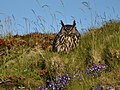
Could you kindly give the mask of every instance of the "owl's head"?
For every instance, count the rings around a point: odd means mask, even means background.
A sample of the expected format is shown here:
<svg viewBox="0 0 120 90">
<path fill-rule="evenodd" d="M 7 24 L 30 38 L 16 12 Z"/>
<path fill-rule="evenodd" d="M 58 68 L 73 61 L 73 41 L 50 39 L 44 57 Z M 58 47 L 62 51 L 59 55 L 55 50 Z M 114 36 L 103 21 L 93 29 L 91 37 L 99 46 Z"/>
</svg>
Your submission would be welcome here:
<svg viewBox="0 0 120 90">
<path fill-rule="evenodd" d="M 65 25 L 61 19 L 61 23 L 62 27 L 60 31 L 60 33 L 66 33 L 67 34 L 72 33 L 76 33 L 77 29 L 76 28 L 76 24 L 75 20 L 74 20 L 72 25 L 68 25 L 68 24 Z"/>
</svg>

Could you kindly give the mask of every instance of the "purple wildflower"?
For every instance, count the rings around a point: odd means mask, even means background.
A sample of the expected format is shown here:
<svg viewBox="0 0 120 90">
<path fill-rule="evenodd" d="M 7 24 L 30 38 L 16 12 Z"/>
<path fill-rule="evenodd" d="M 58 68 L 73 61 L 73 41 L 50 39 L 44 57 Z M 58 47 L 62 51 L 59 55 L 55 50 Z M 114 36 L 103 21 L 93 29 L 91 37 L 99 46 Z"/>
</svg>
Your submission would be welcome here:
<svg viewBox="0 0 120 90">
<path fill-rule="evenodd" d="M 115 90 L 115 88 L 111 85 L 110 85 L 107 90 Z"/>
<path fill-rule="evenodd" d="M 61 76 L 56 77 L 59 79 L 57 80 L 61 80 Z"/>
<path fill-rule="evenodd" d="M 49 83 L 48 88 L 50 88 L 54 85 L 50 84 Z"/>
<path fill-rule="evenodd" d="M 105 66 L 104 64 L 96 65 L 98 64 L 93 64 L 92 67 L 88 67 L 86 70 L 86 72 L 89 76 L 90 74 L 94 76 L 93 77 L 99 76 L 102 69 L 106 67 Z"/>
<path fill-rule="evenodd" d="M 99 67 L 95 70 L 98 72 L 101 70 Z"/>
<path fill-rule="evenodd" d="M 105 68 L 105 65 L 104 64 L 100 64 L 99 67 L 100 68 Z"/>
</svg>

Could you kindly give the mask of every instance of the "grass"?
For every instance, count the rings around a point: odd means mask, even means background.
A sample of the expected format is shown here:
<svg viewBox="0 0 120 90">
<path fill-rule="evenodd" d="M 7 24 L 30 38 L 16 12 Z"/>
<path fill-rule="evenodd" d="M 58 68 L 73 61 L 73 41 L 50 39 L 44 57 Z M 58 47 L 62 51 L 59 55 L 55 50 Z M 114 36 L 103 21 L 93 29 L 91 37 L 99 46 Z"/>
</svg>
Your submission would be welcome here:
<svg viewBox="0 0 120 90">
<path fill-rule="evenodd" d="M 0 48 L 1 52 L 0 61 L 0 90 L 18 90 L 16 89 L 24 90 L 28 90 L 26 89 L 32 90 L 36 89 L 41 90 L 47 90 L 44 88 L 48 88 L 51 90 L 55 89 L 56 90 L 107 90 L 119 90 L 120 88 L 120 22 L 118 21 L 109 21 L 99 28 L 92 28 L 87 32 L 82 35 L 81 38 L 79 45 L 76 49 L 67 54 L 61 53 L 52 52 L 51 47 L 52 42 L 55 36 L 54 34 L 49 34 L 33 33 L 21 36 L 22 35 L 7 36 L 3 38 L 0 39 Z M 101 63 L 105 67 L 100 67 Z"/>
</svg>

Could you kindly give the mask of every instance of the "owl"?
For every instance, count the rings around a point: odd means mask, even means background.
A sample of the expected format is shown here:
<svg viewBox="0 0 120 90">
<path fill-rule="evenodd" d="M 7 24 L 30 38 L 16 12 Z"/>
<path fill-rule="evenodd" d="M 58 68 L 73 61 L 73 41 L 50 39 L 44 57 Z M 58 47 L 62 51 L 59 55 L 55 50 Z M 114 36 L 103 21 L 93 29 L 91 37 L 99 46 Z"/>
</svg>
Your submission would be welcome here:
<svg viewBox="0 0 120 90">
<path fill-rule="evenodd" d="M 62 25 L 61 29 L 57 35 L 56 36 L 53 42 L 53 51 L 56 52 L 64 52 L 68 53 L 72 50 L 77 47 L 80 40 L 80 36 L 81 36 L 76 27 L 76 23 L 74 19 L 73 24 L 74 25 L 67 25 L 69 24 L 65 25 L 64 24 L 62 20 L 61 21 L 61 25 Z"/>
</svg>

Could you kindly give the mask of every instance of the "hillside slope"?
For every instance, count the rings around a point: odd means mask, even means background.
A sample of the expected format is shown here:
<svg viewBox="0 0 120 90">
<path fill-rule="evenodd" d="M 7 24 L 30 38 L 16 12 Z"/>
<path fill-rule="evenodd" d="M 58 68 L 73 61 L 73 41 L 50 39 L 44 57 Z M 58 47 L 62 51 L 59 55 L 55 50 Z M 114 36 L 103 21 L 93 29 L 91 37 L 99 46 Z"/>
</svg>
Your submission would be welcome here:
<svg viewBox="0 0 120 90">
<path fill-rule="evenodd" d="M 36 88 L 39 90 L 47 90 L 44 88 L 48 88 L 51 90 L 55 89 L 56 90 L 96 90 L 102 88 L 107 89 L 111 88 L 120 89 L 120 22 L 118 21 L 110 21 L 103 25 L 102 27 L 98 28 L 93 28 L 89 30 L 89 31 L 82 35 L 79 45 L 76 49 L 67 54 L 63 53 L 60 53 L 52 52 L 51 47 L 52 42 L 55 36 L 55 34 L 45 34 L 35 33 L 22 36 L 18 35 L 6 37 L 0 39 L 0 72 L 0 90 L 4 90 L 6 89 L 11 90 L 15 89 L 15 90 L 19 89 L 24 90 L 28 89 L 33 90 Z"/>
</svg>

